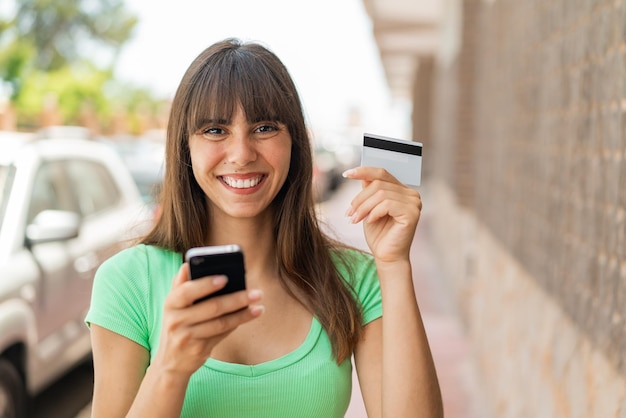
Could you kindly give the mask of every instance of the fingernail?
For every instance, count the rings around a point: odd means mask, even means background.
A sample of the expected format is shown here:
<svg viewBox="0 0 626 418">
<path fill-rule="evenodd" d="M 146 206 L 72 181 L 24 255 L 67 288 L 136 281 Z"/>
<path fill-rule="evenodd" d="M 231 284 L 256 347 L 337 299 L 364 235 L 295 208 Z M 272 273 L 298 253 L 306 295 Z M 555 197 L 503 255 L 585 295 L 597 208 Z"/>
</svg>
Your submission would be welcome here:
<svg viewBox="0 0 626 418">
<path fill-rule="evenodd" d="M 251 305 L 249 308 L 252 314 L 256 316 L 263 314 L 265 311 L 265 307 L 262 305 Z"/>
<path fill-rule="evenodd" d="M 227 276 L 223 275 L 219 275 L 219 276 L 214 277 L 212 281 L 214 286 L 220 286 L 226 283 L 228 280 Z"/>
<path fill-rule="evenodd" d="M 349 217 L 353 215 L 354 210 L 351 205 L 346 211 L 345 214 L 345 216 Z"/>
<path fill-rule="evenodd" d="M 348 169 L 342 173 L 342 177 L 347 178 L 348 178 L 354 174 L 355 173 L 355 169 Z"/>
<path fill-rule="evenodd" d="M 257 289 L 253 289 L 248 292 L 248 296 L 249 300 L 253 301 L 260 300 L 263 295 L 263 294 L 262 290 Z"/>
</svg>

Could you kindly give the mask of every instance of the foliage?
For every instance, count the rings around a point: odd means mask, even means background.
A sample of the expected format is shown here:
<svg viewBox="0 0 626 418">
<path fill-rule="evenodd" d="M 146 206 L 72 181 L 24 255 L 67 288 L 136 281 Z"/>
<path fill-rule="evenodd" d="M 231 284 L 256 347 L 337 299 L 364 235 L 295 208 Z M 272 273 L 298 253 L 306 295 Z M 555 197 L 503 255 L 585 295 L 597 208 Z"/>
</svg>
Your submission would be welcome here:
<svg viewBox="0 0 626 418">
<path fill-rule="evenodd" d="M 112 49 L 115 58 L 120 48 L 132 35 L 137 19 L 125 9 L 123 0 L 77 0 L 69 1 L 47 0 L 15 0 L 17 4 L 17 12 L 13 21 L 15 33 L 19 39 L 30 42 L 38 50 L 34 63 L 36 68 L 42 70 L 55 70 L 79 60 L 83 56 L 93 51 L 93 47 Z"/>
<path fill-rule="evenodd" d="M 10 99 L 13 100 L 17 99 L 23 83 L 24 77 L 29 71 L 30 64 L 36 54 L 36 51 L 32 44 L 21 39 L 17 39 L 0 51 L 0 78 L 4 80 L 10 87 Z"/>
<path fill-rule="evenodd" d="M 114 113 L 121 107 L 132 115 L 138 112 L 155 112 L 160 103 L 148 90 L 123 84 L 114 80 L 114 67 L 122 47 L 131 38 L 138 19 L 125 9 L 124 0 L 13 0 L 15 7 L 14 17 L 0 17 L 0 86 L 8 86 L 9 99 L 18 114 L 18 123 L 22 126 L 33 127 L 38 125 L 38 117 L 44 108 L 52 103 L 57 106 L 64 124 L 79 124 L 86 112 L 96 113 L 99 124 L 105 127 L 110 124 Z M 137 121 L 131 129 L 139 129 Z"/>
<path fill-rule="evenodd" d="M 93 109 L 104 121 L 110 116 L 110 105 L 104 94 L 104 86 L 111 77 L 110 72 L 99 70 L 88 63 L 81 66 L 70 67 L 66 66 L 53 71 L 35 71 L 30 73 L 14 103 L 15 108 L 22 119 L 22 123 L 29 125 L 36 124 L 38 116 L 45 107 L 53 103 L 57 105 L 64 123 L 71 124 L 80 124 L 83 112 Z"/>
</svg>

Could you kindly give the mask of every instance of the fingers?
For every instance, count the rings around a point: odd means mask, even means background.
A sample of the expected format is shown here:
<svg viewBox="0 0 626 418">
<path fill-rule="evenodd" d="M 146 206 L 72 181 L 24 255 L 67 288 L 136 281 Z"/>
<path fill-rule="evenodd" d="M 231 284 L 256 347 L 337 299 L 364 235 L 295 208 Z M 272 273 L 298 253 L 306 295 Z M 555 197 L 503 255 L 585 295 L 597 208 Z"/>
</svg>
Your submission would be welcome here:
<svg viewBox="0 0 626 418">
<path fill-rule="evenodd" d="M 190 294 L 195 296 L 198 292 L 183 292 L 189 289 L 182 289 L 186 283 L 183 283 L 178 289 L 174 289 L 167 297 L 165 303 L 165 310 L 167 318 L 164 322 L 164 330 L 171 335 L 185 335 L 184 341 L 191 339 L 210 339 L 232 331 L 238 326 L 259 316 L 264 312 L 264 307 L 260 302 L 262 298 L 262 292 L 258 289 L 242 291 L 207 299 L 197 303 L 192 302 L 186 306 L 181 303 Z M 186 282 L 193 286 L 201 281 L 212 282 L 209 278 Z M 224 285 L 214 287 L 216 291 Z M 212 276 L 218 279 L 222 276 Z M 185 297 L 180 296 L 185 293 Z"/>
<path fill-rule="evenodd" d="M 264 311 L 264 307 L 260 302 L 263 293 L 259 290 L 251 290 L 238 292 L 209 299 L 180 310 L 172 318 L 170 325 L 173 329 L 184 327 L 190 331 L 187 337 L 201 339 L 215 337 L 232 331 L 240 325 L 260 316 Z"/>
<path fill-rule="evenodd" d="M 158 361 L 166 369 L 189 374 L 195 372 L 207 359 L 216 345 L 239 326 L 258 317 L 264 313 L 264 307 L 261 303 L 262 291 L 255 289 L 217 296 L 194 303 L 194 302 L 223 288 L 227 281 L 226 276 L 211 276 L 195 280 L 190 280 L 188 266 L 185 262 L 174 279 L 172 289 L 165 298 L 161 339 L 161 345 L 157 353 Z"/>
<path fill-rule="evenodd" d="M 258 304 L 262 297 L 262 292 L 255 288 L 254 290 L 242 291 L 207 299 L 188 307 L 185 311 L 185 315 L 188 319 L 189 323 L 193 324 L 202 322 L 244 310 L 252 304 L 254 307 L 263 306 Z"/>
<path fill-rule="evenodd" d="M 189 272 L 188 263 L 183 263 L 180 268 L 176 276 L 175 276 L 173 285 L 174 287 L 183 283 L 188 280 L 189 280 Z"/>
<path fill-rule="evenodd" d="M 224 287 L 227 282 L 227 277 L 222 275 L 212 276 L 196 280 L 190 280 L 188 263 L 184 263 L 179 270 L 173 281 L 172 291 L 170 297 L 166 301 L 166 305 L 169 301 L 169 307 L 176 309 L 184 308 L 192 304 L 196 301 L 216 292 Z"/>
<path fill-rule="evenodd" d="M 373 181 L 377 180 L 381 180 L 387 182 L 397 184 L 402 184 L 386 170 L 382 168 L 376 167 L 372 167 L 362 166 L 360 167 L 356 167 L 345 171 L 342 175 L 345 178 L 362 180 L 366 185 Z"/>
<path fill-rule="evenodd" d="M 217 316 L 244 308 L 253 302 L 259 300 L 261 294 L 260 290 L 254 290 L 235 292 L 231 294 L 207 299 L 197 303 L 194 303 L 216 292 L 225 287 L 228 279 L 225 275 L 208 276 L 204 278 L 193 280 L 188 280 L 188 270 L 186 262 L 181 268 L 175 278 L 172 290 L 165 301 L 165 307 L 172 309 L 185 309 L 189 308 L 191 312 L 201 310 L 204 314 L 200 317 L 213 316 Z"/>
<path fill-rule="evenodd" d="M 239 326 L 262 315 L 264 311 L 263 305 L 250 305 L 245 308 L 228 314 L 219 316 L 209 321 L 205 321 L 197 324 L 191 328 L 192 337 L 200 339 L 226 334 L 231 332 Z"/>
<path fill-rule="evenodd" d="M 231 294 L 206 299 L 196 303 L 197 301 L 222 289 L 227 284 L 227 277 L 222 275 L 212 276 L 195 280 L 190 280 L 188 266 L 185 262 L 174 279 L 172 290 L 165 300 L 165 309 L 172 311 L 179 311 L 177 322 L 193 325 L 235 312 L 241 311 L 248 307 L 251 314 L 258 316 L 263 312 L 263 306 L 258 304 L 262 297 L 262 292 L 257 289 L 235 292 Z"/>
<path fill-rule="evenodd" d="M 366 167 L 358 167 L 343 173 L 348 178 L 363 180 L 364 188 L 352 201 L 346 213 L 352 223 L 357 223 L 361 221 L 374 222 L 388 215 L 397 219 L 407 216 L 412 219 L 418 217 L 422 207 L 421 197 L 418 191 L 407 187 L 382 168 Z"/>
</svg>

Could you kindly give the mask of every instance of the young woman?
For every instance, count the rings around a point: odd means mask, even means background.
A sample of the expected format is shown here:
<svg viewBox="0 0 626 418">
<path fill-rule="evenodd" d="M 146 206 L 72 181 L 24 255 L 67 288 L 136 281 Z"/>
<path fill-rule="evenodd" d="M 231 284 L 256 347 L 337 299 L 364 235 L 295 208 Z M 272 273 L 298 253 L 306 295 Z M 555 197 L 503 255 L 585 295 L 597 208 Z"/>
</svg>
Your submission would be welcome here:
<svg viewBox="0 0 626 418">
<path fill-rule="evenodd" d="M 363 187 L 346 212 L 352 223 L 362 222 L 371 255 L 348 248 L 322 234 L 316 218 L 312 189 L 312 153 L 298 93 L 285 67 L 273 53 L 259 44 L 230 39 L 212 45 L 198 56 L 184 75 L 174 99 L 167 132 L 166 171 L 161 197 L 162 213 L 152 231 L 139 244 L 121 252 L 104 263 L 97 273 L 87 322 L 91 328 L 95 377 L 92 417 L 343 417 L 351 395 L 351 356 L 354 360 L 369 417 L 442 417 L 442 404 L 436 373 L 414 293 L 409 252 L 422 207 L 419 193 L 406 187 L 381 168 L 359 167 L 345 172 L 345 177 L 361 181 Z M 190 281 L 188 265 L 182 259 L 189 247 L 238 244 L 244 251 L 247 290 L 194 302 L 224 287 L 227 278 L 218 275 Z"/>
</svg>

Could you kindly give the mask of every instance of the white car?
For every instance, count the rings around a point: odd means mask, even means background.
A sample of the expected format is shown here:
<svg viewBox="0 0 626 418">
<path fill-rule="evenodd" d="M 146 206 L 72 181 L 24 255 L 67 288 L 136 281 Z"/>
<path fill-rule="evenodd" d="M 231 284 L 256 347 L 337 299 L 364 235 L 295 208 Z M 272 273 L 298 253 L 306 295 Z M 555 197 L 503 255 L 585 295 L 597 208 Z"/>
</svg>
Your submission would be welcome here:
<svg viewBox="0 0 626 418">
<path fill-rule="evenodd" d="M 82 139 L 46 139 L 4 132 L 0 137 L 0 417 L 28 417 L 28 400 L 91 354 L 89 335 L 84 319 L 89 305 L 94 272 L 101 262 L 130 243 L 131 239 L 146 231 L 152 221 L 152 215 L 144 203 L 128 170 L 114 151 L 105 145 Z"/>
</svg>

